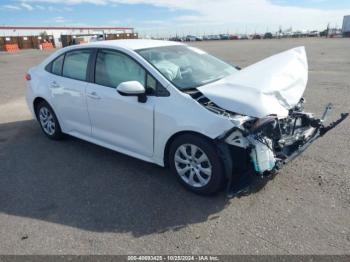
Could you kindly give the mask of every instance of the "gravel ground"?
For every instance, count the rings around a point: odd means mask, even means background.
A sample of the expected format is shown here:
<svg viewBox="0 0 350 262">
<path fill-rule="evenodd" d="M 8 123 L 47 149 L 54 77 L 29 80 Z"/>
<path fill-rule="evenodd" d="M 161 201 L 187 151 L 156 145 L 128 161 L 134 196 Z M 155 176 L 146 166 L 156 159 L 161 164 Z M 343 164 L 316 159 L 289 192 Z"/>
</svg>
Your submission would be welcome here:
<svg viewBox="0 0 350 262">
<path fill-rule="evenodd" d="M 185 191 L 167 170 L 74 138 L 68 138 L 61 142 L 53 142 L 43 136 L 36 122 L 32 120 L 24 101 L 24 75 L 27 69 L 44 59 L 49 53 L 32 50 L 12 54 L 0 53 L 0 254 L 131 254 L 135 253 L 166 254 L 349 254 L 350 248 L 350 119 L 345 121 L 335 129 L 319 140 L 258 192 L 236 199 L 227 200 L 223 193 L 210 197 L 201 197 Z M 308 109 L 319 114 L 330 100 L 335 104 L 333 119 L 341 112 L 350 112 L 350 39 L 296 39 L 289 40 L 217 41 L 193 44 L 226 60 L 244 67 L 268 56 L 295 46 L 306 45 L 310 68 L 308 87 L 305 94 Z"/>
</svg>

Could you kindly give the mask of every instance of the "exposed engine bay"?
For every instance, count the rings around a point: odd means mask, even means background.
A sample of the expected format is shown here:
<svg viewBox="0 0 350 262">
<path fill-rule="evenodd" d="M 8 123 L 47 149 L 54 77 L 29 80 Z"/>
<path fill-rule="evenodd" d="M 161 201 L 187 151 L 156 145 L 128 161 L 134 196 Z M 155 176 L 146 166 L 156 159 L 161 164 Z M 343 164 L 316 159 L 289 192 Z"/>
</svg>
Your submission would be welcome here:
<svg viewBox="0 0 350 262">
<path fill-rule="evenodd" d="M 223 109 L 211 101 L 200 92 L 195 90 L 188 92 L 195 100 L 209 110 L 224 117 L 229 118 L 236 126 L 218 138 L 218 139 L 232 146 L 247 150 L 256 173 L 262 175 L 266 175 L 279 169 L 285 164 L 300 154 L 315 140 L 337 125 L 346 118 L 348 114 L 342 114 L 340 119 L 326 127 L 325 128 L 324 123 L 332 108 L 331 103 L 327 106 L 321 118 L 316 118 L 310 113 L 304 112 L 304 101 L 303 97 L 294 108 L 290 109 L 287 117 L 280 118 L 275 115 L 271 115 L 261 118 L 245 116 Z"/>
<path fill-rule="evenodd" d="M 305 47 L 297 47 L 262 60 L 218 81 L 187 90 L 183 90 L 206 109 L 232 122 L 233 127 L 216 138 L 221 156 L 226 164 L 226 174 L 229 181 L 227 191 L 233 193 L 234 189 L 233 177 L 237 174 L 241 177 L 267 177 L 272 174 L 306 150 L 315 140 L 322 136 L 345 119 L 349 114 L 342 114 L 338 120 L 325 127 L 325 121 L 332 108 L 332 104 L 327 105 L 323 115 L 318 119 L 311 113 L 305 112 L 303 94 L 307 85 L 308 75 L 308 66 Z"/>
</svg>

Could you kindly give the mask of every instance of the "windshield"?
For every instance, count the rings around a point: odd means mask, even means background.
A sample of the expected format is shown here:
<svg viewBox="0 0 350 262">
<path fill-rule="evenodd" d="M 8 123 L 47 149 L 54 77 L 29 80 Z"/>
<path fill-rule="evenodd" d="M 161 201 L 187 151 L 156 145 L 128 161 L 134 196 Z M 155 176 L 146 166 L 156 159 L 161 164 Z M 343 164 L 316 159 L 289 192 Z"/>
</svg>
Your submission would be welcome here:
<svg viewBox="0 0 350 262">
<path fill-rule="evenodd" d="M 230 65 L 214 57 L 199 49 L 193 47 L 178 45 L 173 46 L 160 47 L 138 50 L 137 52 L 150 63 L 163 75 L 179 89 L 182 90 L 189 89 L 213 82 L 225 77 L 237 71 L 237 69 Z"/>
</svg>

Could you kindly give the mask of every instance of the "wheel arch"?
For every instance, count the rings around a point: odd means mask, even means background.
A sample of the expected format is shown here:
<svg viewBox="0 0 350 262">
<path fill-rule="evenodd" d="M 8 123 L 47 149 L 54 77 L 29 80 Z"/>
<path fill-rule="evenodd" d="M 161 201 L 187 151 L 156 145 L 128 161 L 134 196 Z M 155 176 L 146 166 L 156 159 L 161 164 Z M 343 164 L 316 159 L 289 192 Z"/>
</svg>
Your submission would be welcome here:
<svg viewBox="0 0 350 262">
<path fill-rule="evenodd" d="M 47 100 L 46 100 L 42 97 L 36 97 L 33 101 L 33 107 L 36 118 L 37 116 L 37 107 L 41 102 L 45 102 L 49 104 Z"/>
<path fill-rule="evenodd" d="M 171 144 L 179 137 L 186 134 L 190 134 L 194 135 L 199 136 L 205 139 L 211 143 L 214 143 L 214 139 L 211 138 L 201 133 L 194 131 L 187 130 L 183 131 L 180 131 L 174 134 L 167 140 L 164 150 L 163 159 L 165 168 L 169 166 L 169 161 L 168 157 Z"/>
<path fill-rule="evenodd" d="M 37 118 L 37 107 L 41 102 L 45 102 L 46 103 L 51 107 L 55 114 L 58 119 L 58 117 L 57 113 L 54 109 L 51 103 L 46 99 L 41 96 L 36 97 L 33 101 L 33 107 L 36 118 Z"/>
</svg>

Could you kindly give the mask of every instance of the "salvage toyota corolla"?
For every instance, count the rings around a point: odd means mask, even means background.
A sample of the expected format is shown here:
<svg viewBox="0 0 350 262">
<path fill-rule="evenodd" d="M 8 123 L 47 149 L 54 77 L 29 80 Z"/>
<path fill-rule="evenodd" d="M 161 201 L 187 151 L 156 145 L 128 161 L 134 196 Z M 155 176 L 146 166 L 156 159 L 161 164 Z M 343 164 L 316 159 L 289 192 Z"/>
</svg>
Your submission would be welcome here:
<svg viewBox="0 0 350 262">
<path fill-rule="evenodd" d="M 61 49 L 27 73 L 27 102 L 34 117 L 38 120 L 45 135 L 52 139 L 60 139 L 65 133 L 131 156 L 163 166 L 169 166 L 184 186 L 193 192 L 205 194 L 216 192 L 226 185 L 228 192 L 232 192 L 241 177 L 248 173 L 261 176 L 274 172 L 303 151 L 314 141 L 343 120 L 347 115 L 343 114 L 340 119 L 326 127 L 322 124 L 332 105 L 327 106 L 323 117 L 318 119 L 303 110 L 303 94 L 307 83 L 308 66 L 304 47 L 300 47 L 278 54 L 242 69 L 226 63 L 199 49 L 174 42 L 147 40 L 119 40 L 98 42 Z"/>
</svg>

